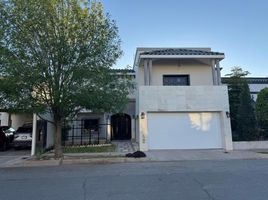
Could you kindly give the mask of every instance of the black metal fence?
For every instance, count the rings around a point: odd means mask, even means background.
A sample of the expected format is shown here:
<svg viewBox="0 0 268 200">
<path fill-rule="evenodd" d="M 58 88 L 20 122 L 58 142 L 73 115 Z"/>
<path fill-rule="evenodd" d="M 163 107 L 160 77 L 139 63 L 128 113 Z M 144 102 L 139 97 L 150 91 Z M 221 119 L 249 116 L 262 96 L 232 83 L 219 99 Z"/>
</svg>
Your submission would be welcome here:
<svg viewBox="0 0 268 200">
<path fill-rule="evenodd" d="M 100 123 L 94 124 L 89 124 L 85 125 L 85 121 L 83 120 L 66 120 L 63 125 L 62 134 L 62 145 L 65 146 L 89 145 L 92 144 L 103 144 L 108 142 L 107 138 L 108 128 L 110 127 L 109 124 L 98 124 Z"/>
</svg>

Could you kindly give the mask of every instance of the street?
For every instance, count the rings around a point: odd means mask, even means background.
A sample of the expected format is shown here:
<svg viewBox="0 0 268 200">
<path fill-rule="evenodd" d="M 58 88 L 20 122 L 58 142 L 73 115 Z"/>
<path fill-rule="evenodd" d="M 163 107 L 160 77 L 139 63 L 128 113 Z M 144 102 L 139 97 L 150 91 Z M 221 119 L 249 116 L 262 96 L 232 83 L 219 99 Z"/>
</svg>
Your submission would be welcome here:
<svg viewBox="0 0 268 200">
<path fill-rule="evenodd" d="M 248 200 L 266 200 L 268 196 L 268 159 L 260 160 L 236 160 L 214 161 L 193 161 L 138 163 L 105 164 L 99 165 L 65 165 L 52 167 L 12 168 L 4 168 L 0 169 L 0 200 L 27 200 L 31 199 L 36 200 L 100 200 L 104 199 L 115 200 L 140 200 L 144 199 L 161 200 L 166 199 L 171 200 L 176 199 L 189 200 L 193 199 L 200 200 Z"/>
</svg>

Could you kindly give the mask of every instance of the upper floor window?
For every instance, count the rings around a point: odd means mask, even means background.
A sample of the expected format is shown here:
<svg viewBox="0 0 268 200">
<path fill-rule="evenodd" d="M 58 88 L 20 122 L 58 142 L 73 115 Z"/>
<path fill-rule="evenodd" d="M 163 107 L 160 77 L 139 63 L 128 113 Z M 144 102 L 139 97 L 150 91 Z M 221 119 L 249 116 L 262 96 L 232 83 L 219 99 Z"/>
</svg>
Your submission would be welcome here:
<svg viewBox="0 0 268 200">
<path fill-rule="evenodd" d="M 189 76 L 190 75 L 163 75 L 163 85 L 166 86 L 183 86 L 190 85 Z"/>
</svg>

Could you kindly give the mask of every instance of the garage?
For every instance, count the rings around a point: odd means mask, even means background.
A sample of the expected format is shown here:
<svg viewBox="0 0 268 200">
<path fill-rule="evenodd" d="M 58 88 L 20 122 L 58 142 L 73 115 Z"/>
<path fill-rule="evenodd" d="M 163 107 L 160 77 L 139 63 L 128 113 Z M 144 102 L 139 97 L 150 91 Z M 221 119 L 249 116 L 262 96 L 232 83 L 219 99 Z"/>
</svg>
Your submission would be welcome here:
<svg viewBox="0 0 268 200">
<path fill-rule="evenodd" d="M 148 113 L 147 120 L 148 118 L 148 141 L 149 149 L 153 150 L 154 149 L 212 149 L 223 148 L 221 132 L 220 116 L 218 112 L 181 112 L 179 113 Z"/>
</svg>

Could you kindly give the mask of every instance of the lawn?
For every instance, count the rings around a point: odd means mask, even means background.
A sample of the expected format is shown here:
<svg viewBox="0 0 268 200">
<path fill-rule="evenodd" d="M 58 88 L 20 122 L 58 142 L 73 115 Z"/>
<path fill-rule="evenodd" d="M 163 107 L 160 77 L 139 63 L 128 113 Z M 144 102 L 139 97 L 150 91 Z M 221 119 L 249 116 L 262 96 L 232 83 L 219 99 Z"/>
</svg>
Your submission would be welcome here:
<svg viewBox="0 0 268 200">
<path fill-rule="evenodd" d="M 92 153 L 109 152 L 115 152 L 115 150 L 116 146 L 113 144 L 107 144 L 103 145 L 93 145 L 81 146 L 77 146 L 63 147 L 63 153 Z"/>
</svg>

